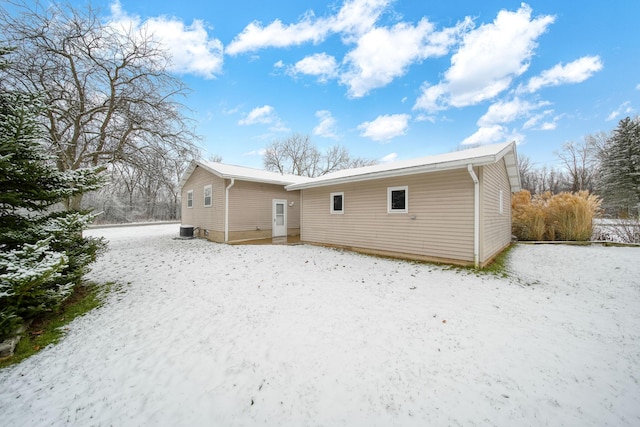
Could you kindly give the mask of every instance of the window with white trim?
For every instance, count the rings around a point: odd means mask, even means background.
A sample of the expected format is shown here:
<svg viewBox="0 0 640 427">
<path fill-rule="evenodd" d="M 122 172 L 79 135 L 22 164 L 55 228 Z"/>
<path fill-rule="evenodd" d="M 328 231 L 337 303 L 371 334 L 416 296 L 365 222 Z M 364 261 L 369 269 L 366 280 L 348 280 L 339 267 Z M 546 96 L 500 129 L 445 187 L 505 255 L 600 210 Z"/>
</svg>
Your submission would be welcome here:
<svg viewBox="0 0 640 427">
<path fill-rule="evenodd" d="M 192 208 L 193 206 L 193 190 L 189 190 L 187 193 L 187 208 Z"/>
<path fill-rule="evenodd" d="M 504 214 L 504 203 L 503 194 L 503 190 L 500 190 L 499 193 L 499 214 L 502 215 Z"/>
<path fill-rule="evenodd" d="M 387 187 L 388 205 L 388 213 L 408 213 L 408 186 L 402 186 L 398 187 Z"/>
<path fill-rule="evenodd" d="M 212 185 L 208 185 L 204 187 L 204 207 L 211 207 L 212 205 Z"/>
<path fill-rule="evenodd" d="M 330 194 L 330 214 L 344 214 L 344 192 L 335 192 Z"/>
</svg>

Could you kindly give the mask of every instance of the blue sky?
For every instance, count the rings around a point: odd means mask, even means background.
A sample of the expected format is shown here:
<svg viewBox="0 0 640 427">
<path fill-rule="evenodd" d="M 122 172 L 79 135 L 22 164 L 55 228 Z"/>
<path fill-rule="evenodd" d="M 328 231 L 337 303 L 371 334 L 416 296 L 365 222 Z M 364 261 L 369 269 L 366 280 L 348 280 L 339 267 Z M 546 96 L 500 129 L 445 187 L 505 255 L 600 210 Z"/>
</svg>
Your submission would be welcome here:
<svg viewBox="0 0 640 427">
<path fill-rule="evenodd" d="M 447 152 L 471 145 L 517 140 L 519 153 L 530 157 L 536 165 L 556 164 L 555 152 L 567 141 L 581 141 L 585 135 L 614 129 L 621 118 L 637 115 L 640 104 L 640 38 L 637 22 L 640 4 L 637 0 L 595 1 L 451 1 L 447 2 L 399 0 L 273 1 L 109 1 L 93 0 L 93 5 L 102 8 L 105 19 L 149 27 L 173 54 L 173 69 L 193 91 L 183 102 L 192 110 L 202 142 L 204 159 L 213 153 L 223 157 L 223 162 L 261 168 L 261 150 L 274 140 L 285 138 L 293 132 L 308 134 L 320 148 L 338 144 L 346 146 L 352 155 L 389 161 Z"/>
</svg>

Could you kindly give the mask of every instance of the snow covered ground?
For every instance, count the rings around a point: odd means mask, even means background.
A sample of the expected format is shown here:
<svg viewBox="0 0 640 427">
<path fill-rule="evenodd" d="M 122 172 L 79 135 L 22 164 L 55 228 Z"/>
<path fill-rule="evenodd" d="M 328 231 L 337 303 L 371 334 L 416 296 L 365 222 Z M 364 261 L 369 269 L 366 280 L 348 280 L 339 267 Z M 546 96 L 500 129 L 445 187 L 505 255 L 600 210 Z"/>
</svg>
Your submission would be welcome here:
<svg viewBox="0 0 640 427">
<path fill-rule="evenodd" d="M 96 229 L 89 232 L 110 239 L 110 251 L 96 263 L 89 279 L 100 282 L 114 281 L 122 284 L 121 290 L 110 295 L 104 306 L 71 323 L 66 338 L 20 364 L 0 371 L 0 424 L 10 426 L 72 425 L 77 426 L 240 426 L 249 425 L 304 426 L 418 426 L 461 425 L 640 426 L 640 248 L 549 245 L 518 245 L 510 255 L 508 279 L 463 270 L 378 258 L 313 246 L 227 246 L 200 240 L 173 240 L 179 228 L 175 225 Z"/>
</svg>

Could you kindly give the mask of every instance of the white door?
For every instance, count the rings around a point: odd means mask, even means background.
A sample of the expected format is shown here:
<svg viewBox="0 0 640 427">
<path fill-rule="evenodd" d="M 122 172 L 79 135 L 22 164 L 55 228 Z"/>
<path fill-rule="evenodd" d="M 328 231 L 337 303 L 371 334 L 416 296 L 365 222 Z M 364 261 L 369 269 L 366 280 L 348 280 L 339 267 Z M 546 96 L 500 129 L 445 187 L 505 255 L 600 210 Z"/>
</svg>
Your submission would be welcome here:
<svg viewBox="0 0 640 427">
<path fill-rule="evenodd" d="M 272 237 L 276 237 L 287 236 L 287 201 L 274 199 L 272 202 L 273 209 L 272 207 Z"/>
</svg>

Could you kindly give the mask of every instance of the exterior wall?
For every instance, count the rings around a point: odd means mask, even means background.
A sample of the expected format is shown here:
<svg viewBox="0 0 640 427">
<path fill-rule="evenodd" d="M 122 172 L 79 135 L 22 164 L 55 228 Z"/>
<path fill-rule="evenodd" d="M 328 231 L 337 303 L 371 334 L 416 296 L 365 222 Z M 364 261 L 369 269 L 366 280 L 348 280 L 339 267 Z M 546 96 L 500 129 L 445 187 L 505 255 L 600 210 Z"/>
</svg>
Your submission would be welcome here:
<svg viewBox="0 0 640 427">
<path fill-rule="evenodd" d="M 366 252 L 420 259 L 440 260 L 465 264 L 473 263 L 474 203 L 474 184 L 466 169 L 382 179 L 307 189 L 302 190 L 302 227 L 301 240 L 305 242 L 345 247 Z M 408 186 L 408 213 L 387 213 L 387 187 Z M 330 196 L 331 192 L 344 192 L 344 214 L 330 214 Z"/>
<path fill-rule="evenodd" d="M 234 186 L 230 189 L 229 198 L 229 240 L 253 239 L 271 237 L 272 233 L 272 199 L 287 200 L 287 223 L 289 236 L 296 236 L 300 234 L 300 191 L 286 191 L 283 185 L 268 184 L 236 180 Z M 227 179 L 226 186 L 231 182 Z M 288 205 L 293 201 L 293 206 Z"/>
<path fill-rule="evenodd" d="M 480 258 L 480 264 L 484 265 L 489 261 L 511 242 L 511 191 L 505 164 L 503 159 L 494 164 L 481 167 L 479 177 L 481 185 L 480 190 Z M 502 214 L 500 214 L 500 190 L 503 194 L 502 201 Z"/>
<path fill-rule="evenodd" d="M 287 223 L 289 236 L 296 236 L 300 234 L 300 191 L 286 191 L 282 185 L 266 184 L 236 180 L 229 192 L 229 240 L 235 240 L 254 239 L 272 237 L 272 199 L 279 199 L 287 200 Z M 183 187 L 181 195 L 182 201 L 181 211 L 182 215 L 182 224 L 188 224 L 198 227 L 197 235 L 216 242 L 224 242 L 225 192 L 226 186 L 230 185 L 230 180 L 225 180 L 197 166 Z M 208 185 L 212 185 L 212 207 L 204 207 L 204 188 Z M 187 193 L 193 189 L 193 208 L 187 208 Z M 288 206 L 292 201 L 294 206 Z"/>
<path fill-rule="evenodd" d="M 199 228 L 198 235 L 219 242 L 224 240 L 224 221 L 225 185 L 224 180 L 197 166 L 183 187 L 181 194 L 181 202 L 182 224 L 188 224 Z M 207 185 L 212 185 L 212 207 L 204 207 L 204 187 Z M 187 192 L 193 189 L 193 208 L 187 208 Z"/>
</svg>

